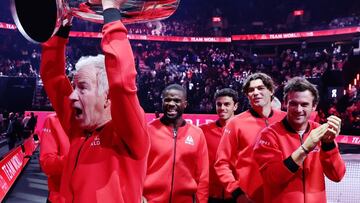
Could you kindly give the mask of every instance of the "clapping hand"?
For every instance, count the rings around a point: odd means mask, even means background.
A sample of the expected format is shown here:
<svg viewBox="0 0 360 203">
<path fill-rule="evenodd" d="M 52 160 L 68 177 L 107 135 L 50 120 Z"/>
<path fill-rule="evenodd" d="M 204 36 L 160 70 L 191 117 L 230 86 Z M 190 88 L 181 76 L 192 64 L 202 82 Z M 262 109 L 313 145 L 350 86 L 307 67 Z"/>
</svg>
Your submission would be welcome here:
<svg viewBox="0 0 360 203">
<path fill-rule="evenodd" d="M 341 128 L 341 119 L 337 117 L 332 115 L 333 116 L 328 117 L 327 120 L 328 127 L 327 130 L 324 135 L 321 139 L 322 142 L 327 142 L 327 143 L 331 142 L 339 135 Z"/>
</svg>

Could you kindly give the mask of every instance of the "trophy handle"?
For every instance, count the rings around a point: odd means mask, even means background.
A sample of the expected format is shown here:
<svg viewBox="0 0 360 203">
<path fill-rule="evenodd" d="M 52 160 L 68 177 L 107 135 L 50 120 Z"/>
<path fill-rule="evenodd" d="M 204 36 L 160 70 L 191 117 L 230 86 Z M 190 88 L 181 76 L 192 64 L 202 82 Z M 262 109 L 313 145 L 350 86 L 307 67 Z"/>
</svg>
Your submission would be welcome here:
<svg viewBox="0 0 360 203">
<path fill-rule="evenodd" d="M 11 0 L 11 10 L 14 21 L 21 34 L 28 40 L 34 43 L 41 43 L 45 42 L 55 34 L 61 25 L 67 18 L 68 15 L 74 16 L 85 20 L 97 23 L 103 23 L 102 9 L 102 5 L 92 5 L 89 3 L 78 0 L 71 3 L 76 3 L 81 2 L 78 8 L 69 7 L 68 0 L 44 0 L 40 1 L 22 0 Z M 121 6 L 120 10 L 122 18 L 122 22 L 125 24 L 145 22 L 164 19 L 173 14 L 179 5 L 180 0 L 128 0 L 125 4 Z"/>
<path fill-rule="evenodd" d="M 18 29 L 23 36 L 28 40 L 34 43 L 38 43 L 47 41 L 50 37 L 54 35 L 60 26 L 61 24 L 61 16 L 66 13 L 66 9 L 61 9 L 63 6 L 62 0 L 50 0 L 40 1 L 18 0 L 11 0 L 11 12 L 15 23 Z"/>
</svg>

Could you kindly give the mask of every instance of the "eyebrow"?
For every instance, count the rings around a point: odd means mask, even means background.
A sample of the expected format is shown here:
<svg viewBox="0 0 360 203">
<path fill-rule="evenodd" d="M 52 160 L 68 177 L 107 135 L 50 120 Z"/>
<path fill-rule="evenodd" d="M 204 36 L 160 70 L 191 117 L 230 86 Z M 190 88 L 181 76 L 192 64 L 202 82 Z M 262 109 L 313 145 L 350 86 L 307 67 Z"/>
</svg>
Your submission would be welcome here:
<svg viewBox="0 0 360 203">
<path fill-rule="evenodd" d="M 76 84 L 79 85 L 87 85 L 90 84 L 86 81 L 77 81 Z"/>
<path fill-rule="evenodd" d="M 252 86 L 254 87 L 250 86 L 249 85 L 249 89 L 253 89 L 261 87 L 267 88 L 266 87 L 265 85 L 259 85 L 257 86 Z"/>
</svg>

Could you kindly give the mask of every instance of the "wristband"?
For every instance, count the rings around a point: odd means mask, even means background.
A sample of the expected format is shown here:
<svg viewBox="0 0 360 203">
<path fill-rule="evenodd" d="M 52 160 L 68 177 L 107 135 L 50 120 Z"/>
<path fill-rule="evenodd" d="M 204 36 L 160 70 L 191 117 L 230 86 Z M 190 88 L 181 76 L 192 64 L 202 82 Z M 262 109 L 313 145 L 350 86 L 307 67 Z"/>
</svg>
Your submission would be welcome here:
<svg viewBox="0 0 360 203">
<path fill-rule="evenodd" d="M 306 149 L 305 148 L 303 145 L 300 145 L 300 146 L 305 153 L 307 155 L 308 155 L 310 151 Z"/>
</svg>

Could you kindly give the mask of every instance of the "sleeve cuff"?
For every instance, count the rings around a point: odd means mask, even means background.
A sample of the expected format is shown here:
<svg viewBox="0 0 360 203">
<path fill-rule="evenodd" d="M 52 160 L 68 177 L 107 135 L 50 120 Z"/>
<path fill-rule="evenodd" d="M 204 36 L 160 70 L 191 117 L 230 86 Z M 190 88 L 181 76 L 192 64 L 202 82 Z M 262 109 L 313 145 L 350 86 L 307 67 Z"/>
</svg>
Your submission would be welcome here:
<svg viewBox="0 0 360 203">
<path fill-rule="evenodd" d="M 242 188 L 236 188 L 231 194 L 232 196 L 235 200 L 241 195 L 246 194 L 240 189 Z"/>
<path fill-rule="evenodd" d="M 116 21 L 120 20 L 121 18 L 120 10 L 115 8 L 109 8 L 103 11 L 104 23 L 105 24 Z"/>
<path fill-rule="evenodd" d="M 57 32 L 56 35 L 57 36 L 64 38 L 68 39 L 67 38 L 69 37 L 69 33 L 71 29 L 71 26 L 61 26 Z"/>
<path fill-rule="evenodd" d="M 292 158 L 290 155 L 289 157 L 284 160 L 283 162 L 286 167 L 293 173 L 295 173 L 299 168 L 299 167 Z"/>
<path fill-rule="evenodd" d="M 323 142 L 321 144 L 321 149 L 324 151 L 329 151 L 335 148 L 336 148 L 335 142 L 334 141 L 329 143 Z"/>
</svg>

